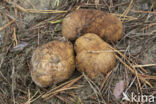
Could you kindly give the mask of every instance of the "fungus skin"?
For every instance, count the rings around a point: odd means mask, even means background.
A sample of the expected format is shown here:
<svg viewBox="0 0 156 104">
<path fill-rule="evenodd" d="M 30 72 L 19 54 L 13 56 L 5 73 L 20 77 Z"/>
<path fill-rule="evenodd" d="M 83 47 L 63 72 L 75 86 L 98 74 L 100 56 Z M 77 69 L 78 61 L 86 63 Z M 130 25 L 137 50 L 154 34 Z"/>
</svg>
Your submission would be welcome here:
<svg viewBox="0 0 156 104">
<path fill-rule="evenodd" d="M 94 33 L 98 35 L 103 39 L 112 42 L 114 42 L 120 39 L 121 39 L 122 35 L 123 28 L 122 23 L 115 15 L 98 10 L 83 9 L 79 9 L 79 10 L 74 11 L 67 15 L 64 19 L 62 25 L 62 35 L 70 40 L 75 40 L 80 36 L 87 33 Z"/>
<path fill-rule="evenodd" d="M 41 87 L 47 87 L 53 84 L 56 84 L 63 81 L 67 79 L 71 76 L 75 69 L 75 59 L 73 45 L 68 41 L 62 41 L 57 40 L 53 41 L 38 47 L 37 48 L 33 53 L 31 60 L 31 75 L 32 79 L 35 83 L 36 84 Z"/>
<path fill-rule="evenodd" d="M 75 43 L 75 50 L 77 55 L 76 56 L 76 62 L 77 70 L 81 72 L 84 72 L 89 78 L 93 78 L 93 79 L 100 74 L 105 74 L 110 71 L 115 67 L 116 63 L 115 53 L 113 51 L 106 42 L 103 41 L 100 37 L 95 34 L 91 33 L 87 33 L 77 39 Z"/>
</svg>

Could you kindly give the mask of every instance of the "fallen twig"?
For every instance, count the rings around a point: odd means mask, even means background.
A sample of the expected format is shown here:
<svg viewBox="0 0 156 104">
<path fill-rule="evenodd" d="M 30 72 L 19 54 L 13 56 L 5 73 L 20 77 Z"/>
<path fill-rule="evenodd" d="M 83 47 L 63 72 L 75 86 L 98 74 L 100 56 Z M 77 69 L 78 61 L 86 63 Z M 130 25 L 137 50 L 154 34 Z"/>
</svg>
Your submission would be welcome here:
<svg viewBox="0 0 156 104">
<path fill-rule="evenodd" d="M 1 27 L 0 26 L 0 31 L 4 30 L 6 28 L 10 25 L 15 22 L 15 20 L 11 20 L 10 22 Z"/>
</svg>

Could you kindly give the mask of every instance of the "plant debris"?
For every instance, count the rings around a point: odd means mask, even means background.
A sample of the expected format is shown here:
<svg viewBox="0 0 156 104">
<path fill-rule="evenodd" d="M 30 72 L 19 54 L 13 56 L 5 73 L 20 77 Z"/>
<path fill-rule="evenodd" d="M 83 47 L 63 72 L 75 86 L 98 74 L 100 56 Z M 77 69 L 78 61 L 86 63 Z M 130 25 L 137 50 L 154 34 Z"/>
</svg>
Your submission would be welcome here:
<svg viewBox="0 0 156 104">
<path fill-rule="evenodd" d="M 152 96 L 155 96 L 156 92 L 156 21 L 156 11 L 155 0 L 37 0 L 1 0 L 0 5 L 0 104 L 47 104 L 51 103 L 56 104 L 116 104 L 126 103 L 144 103 L 138 99 L 131 99 L 134 95 L 138 98 L 142 96 L 146 96 L 152 99 L 143 102 L 146 104 L 151 102 L 148 101 L 153 101 Z M 75 71 L 73 76 L 70 79 L 47 88 L 41 88 L 35 85 L 31 78 L 30 71 L 30 62 L 32 53 L 37 47 L 56 39 L 62 39 L 62 22 L 66 15 L 78 9 L 95 9 L 110 13 L 117 16 L 122 21 L 123 27 L 123 37 L 118 41 L 114 43 L 109 41 L 109 43 L 116 54 L 117 64 L 114 69 L 105 76 L 101 75 L 97 76 L 97 79 L 92 80 L 85 75 Z M 124 81 L 125 88 L 123 86 L 123 81 Z M 122 90 L 114 90 L 118 88 Z M 123 96 L 121 96 L 123 91 Z"/>
</svg>

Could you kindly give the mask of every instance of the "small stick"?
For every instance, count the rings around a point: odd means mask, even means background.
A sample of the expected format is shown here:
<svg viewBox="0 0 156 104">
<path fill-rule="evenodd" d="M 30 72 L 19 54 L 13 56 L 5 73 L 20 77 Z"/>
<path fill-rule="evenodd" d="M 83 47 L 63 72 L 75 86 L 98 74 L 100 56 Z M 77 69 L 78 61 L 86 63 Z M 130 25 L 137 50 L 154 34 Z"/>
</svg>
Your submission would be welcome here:
<svg viewBox="0 0 156 104">
<path fill-rule="evenodd" d="M 106 81 L 107 81 L 109 76 L 111 75 L 112 71 L 110 71 L 105 78 L 102 83 L 100 87 L 100 92 L 102 90 Z"/>
<path fill-rule="evenodd" d="M 122 15 L 124 16 L 123 22 L 125 19 L 125 15 L 126 17 L 132 7 L 133 1 L 134 0 L 131 0 L 130 4 L 129 5 Z"/>
<path fill-rule="evenodd" d="M 6 28 L 10 25 L 16 21 L 14 20 L 11 21 L 3 26 L 1 27 L 0 28 L 0 32 Z"/>
<path fill-rule="evenodd" d="M 136 68 L 139 67 L 145 67 L 156 66 L 156 64 L 147 64 L 143 65 L 134 65 L 132 66 Z"/>
<path fill-rule="evenodd" d="M 31 5 L 33 9 L 36 9 L 34 5 L 32 4 L 30 0 L 26 0 L 27 3 Z"/>
<path fill-rule="evenodd" d="M 28 94 L 27 92 L 28 100 L 26 104 L 30 104 L 31 99 L 30 95 L 31 97 L 30 90 L 28 87 Z"/>
<path fill-rule="evenodd" d="M 16 33 L 16 28 L 14 26 L 13 31 L 13 40 L 15 41 L 15 45 L 14 43 L 15 47 L 18 43 Z"/>
</svg>

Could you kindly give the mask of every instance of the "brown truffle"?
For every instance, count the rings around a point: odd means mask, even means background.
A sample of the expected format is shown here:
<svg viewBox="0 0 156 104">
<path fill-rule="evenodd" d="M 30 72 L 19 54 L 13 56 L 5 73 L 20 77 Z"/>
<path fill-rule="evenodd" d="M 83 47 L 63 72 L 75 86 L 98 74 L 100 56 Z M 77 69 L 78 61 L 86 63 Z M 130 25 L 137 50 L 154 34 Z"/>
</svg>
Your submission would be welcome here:
<svg viewBox="0 0 156 104">
<path fill-rule="evenodd" d="M 101 73 L 104 74 L 105 74 L 109 71 L 113 69 L 113 68 L 116 64 L 115 53 L 113 51 L 106 42 L 103 41 L 100 37 L 95 34 L 91 33 L 88 33 L 78 38 L 75 43 L 75 49 L 77 54 L 76 59 L 76 64 L 78 71 L 83 72 L 91 78 L 94 78 Z"/>
<path fill-rule="evenodd" d="M 113 42 L 118 40 L 122 37 L 122 33 L 123 29 L 122 23 L 115 15 L 103 12 L 104 11 L 97 10 L 81 9 L 72 12 L 65 17 L 62 24 L 62 35 L 70 40 L 74 40 L 78 37 L 86 33 L 94 33 L 100 36 L 100 37 Z"/>
<path fill-rule="evenodd" d="M 32 68 L 31 71 L 31 76 L 33 80 L 38 86 L 42 87 L 46 87 L 56 83 L 61 82 L 67 79 L 71 76 L 75 69 L 75 64 L 74 53 L 73 46 L 70 42 L 66 41 L 62 41 L 57 40 L 50 42 L 39 47 L 35 50 L 32 56 L 31 63 Z"/>
</svg>

